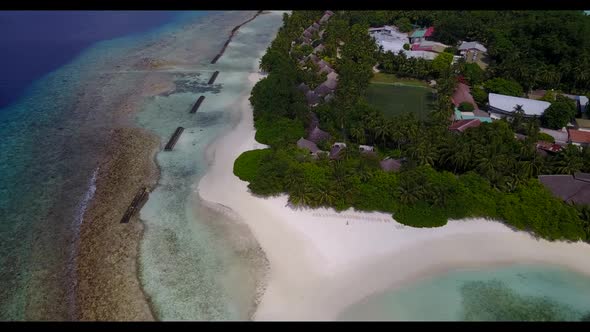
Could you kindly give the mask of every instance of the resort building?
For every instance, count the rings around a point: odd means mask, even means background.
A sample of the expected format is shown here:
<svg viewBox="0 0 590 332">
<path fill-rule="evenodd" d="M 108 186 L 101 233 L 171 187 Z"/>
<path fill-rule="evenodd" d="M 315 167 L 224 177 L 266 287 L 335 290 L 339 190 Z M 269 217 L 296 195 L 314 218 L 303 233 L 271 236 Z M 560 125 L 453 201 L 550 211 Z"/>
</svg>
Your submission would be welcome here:
<svg viewBox="0 0 590 332">
<path fill-rule="evenodd" d="M 439 42 L 429 41 L 420 41 L 422 42 L 412 44 L 411 46 L 411 50 L 414 51 L 423 51 L 439 53 L 445 52 L 443 51 L 450 46 L 443 44 Z"/>
<path fill-rule="evenodd" d="M 429 28 L 424 28 L 415 30 L 409 37 L 411 45 L 412 44 L 419 43 L 423 41 L 429 40 L 432 36 L 434 32 L 434 27 L 427 27 Z"/>
<path fill-rule="evenodd" d="M 557 144 L 544 141 L 538 141 L 536 144 L 536 148 L 539 150 L 545 151 L 554 154 L 559 152 L 563 149 L 562 146 L 561 146 Z"/>
<path fill-rule="evenodd" d="M 321 98 L 317 95 L 316 95 L 314 91 L 308 91 L 305 95 L 308 105 L 308 106 L 312 107 L 316 107 L 319 103 L 321 100 Z"/>
<path fill-rule="evenodd" d="M 321 53 L 325 50 L 325 46 L 322 44 L 320 44 L 314 48 L 313 52 L 314 54 Z"/>
<path fill-rule="evenodd" d="M 362 152 L 374 152 L 374 148 L 373 146 L 365 145 L 359 145 L 359 151 Z"/>
<path fill-rule="evenodd" d="M 319 21 L 319 23 L 320 25 L 325 23 L 335 14 L 331 11 L 326 11 Z"/>
<path fill-rule="evenodd" d="M 308 150 L 310 154 L 311 155 L 316 156 L 319 151 L 321 151 L 314 142 L 307 140 L 302 137 L 297 142 L 297 144 L 298 148 Z"/>
<path fill-rule="evenodd" d="M 341 151 L 345 149 L 346 149 L 346 144 L 341 142 L 337 142 L 333 144 L 329 155 L 330 159 L 339 159 Z"/>
<path fill-rule="evenodd" d="M 525 117 L 540 117 L 544 112 L 551 104 L 551 103 L 544 101 L 530 99 L 490 93 L 488 96 L 489 102 L 488 111 L 490 112 L 490 116 L 494 119 L 500 119 L 512 115 L 518 105 L 522 107 Z"/>
<path fill-rule="evenodd" d="M 401 51 L 404 51 L 403 46 L 405 44 L 409 44 L 409 39 L 407 34 L 400 32 L 396 27 L 390 26 L 383 26 L 385 27 L 371 28 L 370 27 L 369 32 L 370 36 L 374 38 L 377 44 L 382 48 L 384 52 L 391 52 L 395 54 Z"/>
<path fill-rule="evenodd" d="M 406 44 L 411 46 L 410 39 L 407 33 L 402 33 L 394 26 L 383 26 L 385 27 L 371 28 L 369 29 L 369 33 L 374 39 L 377 44 L 382 50 L 384 52 L 391 52 L 397 55 L 400 51 L 408 57 L 421 58 L 428 60 L 432 60 L 436 57 L 438 53 L 434 52 L 430 49 L 428 51 L 422 50 L 406 50 L 402 47 Z M 419 42 L 415 43 L 419 45 Z"/>
<path fill-rule="evenodd" d="M 389 157 L 387 157 L 380 162 L 380 166 L 382 170 L 386 172 L 390 172 L 392 171 L 396 172 L 400 170 L 402 165 L 402 160 L 398 159 L 394 159 Z"/>
<path fill-rule="evenodd" d="M 578 112 L 582 112 L 582 113 L 586 111 L 588 104 L 588 97 L 584 96 L 565 94 L 563 95 L 575 101 Z"/>
<path fill-rule="evenodd" d="M 478 127 L 481 123 L 482 122 L 478 119 L 467 119 L 463 120 L 458 120 L 453 122 L 448 128 L 450 131 L 463 132 L 469 128 Z"/>
<path fill-rule="evenodd" d="M 541 183 L 557 197 L 568 203 L 581 204 L 590 204 L 590 173 L 576 173 L 573 175 L 542 175 L 538 177 Z"/>
<path fill-rule="evenodd" d="M 487 54 L 487 48 L 481 44 L 475 41 L 471 42 L 467 42 L 463 41 L 458 48 L 461 54 L 465 59 L 467 63 L 477 63 L 484 70 L 487 66 L 484 59 Z"/>
<path fill-rule="evenodd" d="M 575 128 L 581 131 L 590 131 L 590 119 L 575 118 Z"/>
<path fill-rule="evenodd" d="M 546 128 L 540 128 L 539 131 L 548 135 L 552 136 L 556 144 L 563 145 L 567 145 L 569 140 L 569 136 L 568 131 L 564 130 L 554 130 Z"/>
<path fill-rule="evenodd" d="M 377 154 L 373 146 L 365 145 L 359 145 L 359 152 L 364 155 L 367 156 L 376 156 Z"/>
<path fill-rule="evenodd" d="M 570 143 L 577 146 L 586 146 L 590 145 L 590 131 L 584 131 L 570 128 L 569 130 L 568 128 L 569 139 L 569 143 Z"/>
</svg>

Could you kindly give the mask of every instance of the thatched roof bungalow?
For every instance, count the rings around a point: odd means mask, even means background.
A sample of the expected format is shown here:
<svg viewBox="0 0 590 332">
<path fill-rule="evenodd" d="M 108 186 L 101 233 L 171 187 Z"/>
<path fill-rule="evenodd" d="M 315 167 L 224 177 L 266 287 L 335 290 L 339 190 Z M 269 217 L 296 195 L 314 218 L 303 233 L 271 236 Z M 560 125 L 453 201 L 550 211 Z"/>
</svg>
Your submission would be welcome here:
<svg viewBox="0 0 590 332">
<path fill-rule="evenodd" d="M 398 159 L 394 159 L 389 157 L 387 157 L 380 162 L 381 169 L 385 171 L 385 172 L 389 172 L 393 171 L 396 172 L 400 170 L 402 165 L 402 160 Z"/>
<path fill-rule="evenodd" d="M 334 69 L 329 66 L 323 66 L 325 67 L 321 68 L 319 72 L 322 73 L 330 74 L 331 73 L 335 72 Z"/>
<path fill-rule="evenodd" d="M 310 154 L 314 155 L 319 151 L 321 151 L 314 142 L 307 140 L 302 137 L 297 142 L 297 144 L 298 148 L 307 150 L 311 153 Z"/>
<path fill-rule="evenodd" d="M 317 126 L 315 126 L 309 133 L 307 139 L 312 142 L 318 144 L 323 141 L 326 141 L 330 139 L 330 134 L 322 130 Z"/>
<path fill-rule="evenodd" d="M 312 92 L 311 90 L 306 93 L 306 99 L 308 103 L 309 106 L 313 107 L 318 105 L 320 101 L 320 97 L 313 91 Z"/>
<path fill-rule="evenodd" d="M 325 50 L 325 46 L 323 44 L 319 44 L 319 45 L 315 47 L 313 53 L 320 53 L 324 51 Z"/>
<path fill-rule="evenodd" d="M 332 90 L 336 89 L 337 85 L 338 74 L 336 72 L 332 72 L 327 75 L 327 80 L 322 84 L 324 84 L 329 88 Z"/>
<path fill-rule="evenodd" d="M 325 82 L 321 84 L 314 90 L 315 94 L 321 97 L 325 96 L 331 93 L 333 89 L 331 89 Z"/>
<path fill-rule="evenodd" d="M 308 91 L 310 91 L 309 85 L 308 87 L 305 83 L 301 83 L 297 88 L 297 89 L 305 94 L 307 94 Z"/>
</svg>

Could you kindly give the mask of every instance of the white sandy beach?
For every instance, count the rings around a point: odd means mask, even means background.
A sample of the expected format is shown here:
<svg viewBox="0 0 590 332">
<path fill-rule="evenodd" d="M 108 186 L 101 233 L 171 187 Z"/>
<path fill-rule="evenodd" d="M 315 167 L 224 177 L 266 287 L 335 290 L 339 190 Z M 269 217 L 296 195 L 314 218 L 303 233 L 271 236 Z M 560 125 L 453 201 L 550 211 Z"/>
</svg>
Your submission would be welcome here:
<svg viewBox="0 0 590 332">
<path fill-rule="evenodd" d="M 247 189 L 247 184 L 233 175 L 234 160 L 244 151 L 265 147 L 255 141 L 251 106 L 248 101 L 249 95 L 243 95 L 240 104 L 240 121 L 236 127 L 211 145 L 207 151 L 212 163 L 208 172 L 200 181 L 197 189 L 201 198 L 211 203 L 217 203 L 231 209 L 230 214 L 238 217 L 248 225 L 268 258 L 270 266 L 268 285 L 254 318 L 258 320 L 333 320 L 345 308 L 376 292 L 397 287 L 417 279 L 456 268 L 515 263 L 547 263 L 559 265 L 590 275 L 590 244 L 551 242 L 536 239 L 526 233 L 513 231 L 500 223 L 481 219 L 452 221 L 442 228 L 421 229 L 404 226 L 394 221 L 389 214 L 348 211 L 339 214 L 330 209 L 306 210 L 295 211 L 286 206 L 286 195 L 268 199 L 254 197 Z M 249 76 L 252 87 L 261 76 L 254 73 Z"/>
</svg>

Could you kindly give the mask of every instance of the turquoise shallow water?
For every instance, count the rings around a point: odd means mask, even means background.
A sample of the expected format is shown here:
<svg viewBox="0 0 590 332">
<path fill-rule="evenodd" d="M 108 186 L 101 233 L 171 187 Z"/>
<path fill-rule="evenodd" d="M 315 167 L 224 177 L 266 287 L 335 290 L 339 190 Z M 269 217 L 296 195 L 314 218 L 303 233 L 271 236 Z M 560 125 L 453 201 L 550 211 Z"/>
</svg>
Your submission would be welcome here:
<svg viewBox="0 0 590 332">
<path fill-rule="evenodd" d="M 482 269 L 472 269 L 458 270 L 412 283 L 402 288 L 374 295 L 348 308 L 340 315 L 339 320 L 389 320 L 412 321 L 569 321 L 590 320 L 590 277 L 554 266 L 532 265 L 514 265 L 509 267 Z"/>
<path fill-rule="evenodd" d="M 238 233 L 231 240 L 221 224 L 228 224 L 232 234 L 236 231 L 229 221 L 199 205 L 195 192 L 197 180 L 204 175 L 208 166 L 204 158 L 205 148 L 218 136 L 229 129 L 236 112 L 240 98 L 249 94 L 248 74 L 258 71 L 258 60 L 272 40 L 282 21 L 281 15 L 261 15 L 255 20 L 242 27 L 219 61 L 214 65 L 199 63 L 175 74 L 173 80 L 177 89 L 172 93 L 157 96 L 146 101 L 144 108 L 137 116 L 138 124 L 157 133 L 165 143 L 178 125 L 186 128 L 172 152 L 159 152 L 156 158 L 161 171 L 159 183 L 141 212 L 146 227 L 141 247 L 141 280 L 159 318 L 165 320 L 245 320 L 251 317 L 257 284 L 251 253 L 252 245 L 243 242 L 244 238 Z M 204 101 L 196 114 L 189 114 L 189 110 L 200 95 L 206 96 Z M 207 86 L 207 82 L 216 69 L 220 72 L 213 86 Z M 196 41 L 206 40 L 206 36 Z"/>
<path fill-rule="evenodd" d="M 257 271 L 253 267 L 255 256 L 251 241 L 247 240 L 252 235 L 237 234 L 236 225 L 200 205 L 195 195 L 196 183 L 204 174 L 208 166 L 204 156 L 206 147 L 234 123 L 240 97 L 249 94 L 248 74 L 258 71 L 258 60 L 272 40 L 282 22 L 282 16 L 265 14 L 241 28 L 219 61 L 214 65 L 198 63 L 174 74 L 172 79 L 177 89 L 172 93 L 156 96 L 147 100 L 137 118 L 139 125 L 155 132 L 166 142 L 178 125 L 186 128 L 172 152 L 159 152 L 156 158 L 161 171 L 159 183 L 141 212 L 141 217 L 146 226 L 141 247 L 141 280 L 159 318 L 163 320 L 248 320 L 252 312 L 257 284 Z M 190 109 L 201 94 L 206 98 L 196 114 L 188 114 Z M 215 70 L 221 71 L 212 87 L 206 84 Z M 212 52 L 207 60 L 214 58 Z M 225 223 L 230 230 L 222 228 Z"/>
</svg>

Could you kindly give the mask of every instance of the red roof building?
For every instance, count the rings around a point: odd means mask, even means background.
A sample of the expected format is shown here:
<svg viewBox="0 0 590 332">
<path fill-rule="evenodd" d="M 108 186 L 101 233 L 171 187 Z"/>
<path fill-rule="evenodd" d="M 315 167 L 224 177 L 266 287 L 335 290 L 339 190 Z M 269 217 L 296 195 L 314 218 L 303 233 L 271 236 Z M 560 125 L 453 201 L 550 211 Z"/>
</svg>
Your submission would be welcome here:
<svg viewBox="0 0 590 332">
<path fill-rule="evenodd" d="M 560 145 L 544 141 L 538 141 L 537 144 L 537 149 L 543 150 L 549 152 L 556 153 L 561 151 L 562 149 L 562 147 Z"/>
<path fill-rule="evenodd" d="M 575 145 L 585 145 L 590 144 L 590 132 L 586 131 L 579 130 L 573 129 L 568 129 L 569 137 L 569 142 L 570 142 Z"/>
<path fill-rule="evenodd" d="M 463 132 L 468 128 L 477 127 L 482 123 L 479 119 L 469 119 L 467 120 L 459 120 L 450 125 L 448 129 L 452 131 Z"/>
<path fill-rule="evenodd" d="M 431 37 L 433 35 L 434 31 L 434 27 L 429 27 L 426 31 L 424 35 L 424 37 Z"/>
</svg>

